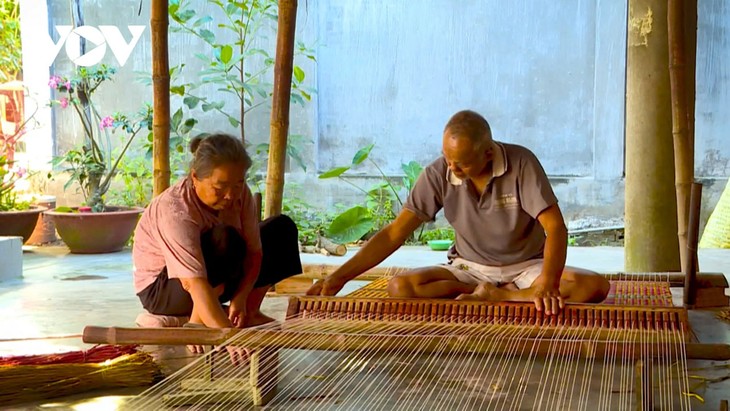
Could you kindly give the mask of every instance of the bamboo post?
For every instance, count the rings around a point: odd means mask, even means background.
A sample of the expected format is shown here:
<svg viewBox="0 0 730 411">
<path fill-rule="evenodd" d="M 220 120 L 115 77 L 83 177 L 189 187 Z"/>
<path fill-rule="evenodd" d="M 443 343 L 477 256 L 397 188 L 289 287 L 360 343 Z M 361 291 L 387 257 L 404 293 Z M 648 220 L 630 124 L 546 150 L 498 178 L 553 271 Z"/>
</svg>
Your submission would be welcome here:
<svg viewBox="0 0 730 411">
<path fill-rule="evenodd" d="M 274 85 L 272 106 L 270 140 L 265 201 L 264 219 L 281 214 L 286 156 L 287 139 L 289 127 L 289 117 L 294 46 L 296 20 L 297 0 L 279 0 L 277 43 L 274 70 Z"/>
<path fill-rule="evenodd" d="M 168 51 L 168 27 L 169 23 L 168 8 L 168 0 L 152 0 L 150 24 L 151 29 L 152 67 L 153 96 L 153 195 L 157 196 L 169 187 L 170 179 L 169 149 L 170 115 L 169 93 L 170 85 Z"/>
<path fill-rule="evenodd" d="M 687 251 L 688 247 L 687 240 L 690 187 L 694 174 L 694 145 L 693 136 L 689 131 L 688 106 L 689 100 L 687 91 L 686 56 L 684 17 L 684 6 L 686 2 L 682 0 L 669 0 L 667 17 L 668 23 L 669 55 L 669 66 L 672 113 L 672 129 L 674 152 L 675 178 L 675 188 L 676 192 L 678 236 L 681 266 L 686 267 L 688 258 Z"/>
<path fill-rule="evenodd" d="M 253 351 L 250 356 L 250 384 L 253 401 L 254 406 L 264 406 L 270 402 L 276 394 L 276 389 L 278 382 L 278 349 L 266 348 L 262 348 Z"/>
<path fill-rule="evenodd" d="M 696 182 L 691 185 L 691 193 L 689 207 L 688 237 L 686 247 L 686 259 L 683 267 L 683 271 L 686 277 L 684 287 L 684 305 L 689 308 L 694 307 L 696 303 L 697 291 L 697 281 L 698 257 L 697 252 L 699 225 L 701 202 L 702 185 Z"/>
<path fill-rule="evenodd" d="M 676 218 L 676 197 L 671 176 L 674 171 L 672 136 L 670 119 L 671 111 L 668 59 L 667 8 L 666 0 L 629 0 L 629 11 L 627 42 L 626 111 L 625 226 L 625 266 L 628 271 L 645 272 L 675 272 L 680 270 Z"/>
</svg>

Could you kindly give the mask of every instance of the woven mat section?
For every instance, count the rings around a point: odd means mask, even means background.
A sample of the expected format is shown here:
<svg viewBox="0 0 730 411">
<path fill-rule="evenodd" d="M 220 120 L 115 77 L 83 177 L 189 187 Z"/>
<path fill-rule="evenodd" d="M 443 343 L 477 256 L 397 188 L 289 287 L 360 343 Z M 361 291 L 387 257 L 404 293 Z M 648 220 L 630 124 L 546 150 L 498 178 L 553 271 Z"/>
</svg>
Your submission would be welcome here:
<svg viewBox="0 0 730 411">
<path fill-rule="evenodd" d="M 608 305 L 642 306 L 665 307 L 672 307 L 673 305 L 669 282 L 651 281 L 611 281 L 611 286 L 608 297 L 600 304 Z M 347 295 L 347 297 L 364 298 L 387 298 L 388 296 L 386 289 L 390 277 L 385 277 L 371 282 L 365 286 Z"/>
</svg>

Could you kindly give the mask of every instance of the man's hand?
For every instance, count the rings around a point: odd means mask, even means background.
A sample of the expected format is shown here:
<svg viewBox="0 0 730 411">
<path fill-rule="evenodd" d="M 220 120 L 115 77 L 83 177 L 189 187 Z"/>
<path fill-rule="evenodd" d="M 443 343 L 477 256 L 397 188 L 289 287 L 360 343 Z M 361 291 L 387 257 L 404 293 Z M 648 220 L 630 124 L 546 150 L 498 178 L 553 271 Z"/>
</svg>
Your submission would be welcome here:
<svg viewBox="0 0 730 411">
<path fill-rule="evenodd" d="M 306 295 L 310 295 L 333 296 L 342 289 L 346 282 L 346 281 L 338 277 L 328 276 L 324 279 L 319 280 L 307 291 Z"/>
<path fill-rule="evenodd" d="M 538 311 L 544 311 L 546 315 L 551 315 L 556 314 L 564 307 L 565 303 L 563 298 L 560 294 L 559 287 L 560 280 L 553 280 L 541 274 L 533 283 L 531 287 L 535 290 L 533 300 Z"/>
</svg>

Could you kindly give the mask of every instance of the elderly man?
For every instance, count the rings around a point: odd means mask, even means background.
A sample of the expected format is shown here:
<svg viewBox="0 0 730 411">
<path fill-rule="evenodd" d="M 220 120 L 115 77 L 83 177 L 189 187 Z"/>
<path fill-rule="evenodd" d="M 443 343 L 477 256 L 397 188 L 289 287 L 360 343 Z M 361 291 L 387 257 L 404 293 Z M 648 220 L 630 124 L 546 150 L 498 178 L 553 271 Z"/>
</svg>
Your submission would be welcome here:
<svg viewBox="0 0 730 411">
<path fill-rule="evenodd" d="M 414 269 L 392 279 L 387 286 L 391 297 L 455 298 L 469 300 L 512 301 L 534 301 L 537 309 L 549 314 L 557 313 L 565 302 L 601 302 L 606 296 L 610 286 L 605 279 L 590 271 L 565 266 L 567 247 L 567 230 L 557 201 L 544 170 L 534 154 L 525 147 L 493 141 L 489 123 L 480 115 L 472 111 L 457 112 L 448 122 L 443 132 L 443 155 L 426 167 L 416 183 L 403 209 L 395 220 L 370 239 L 357 254 L 329 276 L 313 285 L 308 295 L 334 295 L 350 280 L 378 264 L 400 247 L 423 222 L 432 221 L 443 207 L 445 217 L 455 230 L 456 240 L 448 255 L 448 264 Z"/>
</svg>

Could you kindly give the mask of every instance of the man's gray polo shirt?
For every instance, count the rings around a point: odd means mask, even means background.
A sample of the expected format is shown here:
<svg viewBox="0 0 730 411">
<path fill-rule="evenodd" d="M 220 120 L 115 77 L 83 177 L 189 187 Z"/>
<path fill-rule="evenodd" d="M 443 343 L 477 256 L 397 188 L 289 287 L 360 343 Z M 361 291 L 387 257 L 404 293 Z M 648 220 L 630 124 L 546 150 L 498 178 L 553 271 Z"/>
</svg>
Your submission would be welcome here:
<svg viewBox="0 0 730 411">
<path fill-rule="evenodd" d="M 448 255 L 450 259 L 460 257 L 470 261 L 489 266 L 503 266 L 543 257 L 545 233 L 543 228 L 535 218 L 544 210 L 558 202 L 542 166 L 534 154 L 526 148 L 518 145 L 495 142 L 493 176 L 480 199 L 473 185 L 451 174 L 445 159 L 441 157 L 425 168 L 416 183 L 404 207 L 414 212 L 423 221 L 432 221 L 442 207 L 446 218 L 456 232 L 456 240 Z"/>
</svg>

